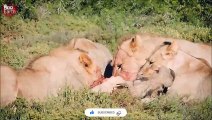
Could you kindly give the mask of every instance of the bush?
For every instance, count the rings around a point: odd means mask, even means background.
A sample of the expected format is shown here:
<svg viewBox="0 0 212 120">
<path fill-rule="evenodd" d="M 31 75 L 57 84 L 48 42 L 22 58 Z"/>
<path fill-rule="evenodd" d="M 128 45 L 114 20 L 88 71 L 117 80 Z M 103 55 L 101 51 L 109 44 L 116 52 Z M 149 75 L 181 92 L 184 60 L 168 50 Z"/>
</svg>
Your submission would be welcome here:
<svg viewBox="0 0 212 120">
<path fill-rule="evenodd" d="M 19 14 L 25 19 L 31 19 L 38 20 L 38 13 L 37 8 L 41 6 L 45 6 L 45 4 L 48 4 L 47 10 L 50 10 L 51 13 L 60 13 L 63 11 L 67 11 L 73 14 L 95 15 L 101 15 L 101 14 L 104 9 L 108 9 L 110 10 L 112 9 L 116 11 L 121 11 L 128 14 L 138 15 L 142 14 L 146 15 L 161 14 L 171 13 L 175 15 L 173 19 L 183 22 L 188 22 L 194 24 L 202 25 L 204 24 L 208 26 L 210 25 L 211 21 L 211 3 L 209 0 L 199 1 L 184 1 L 178 0 L 180 1 L 166 0 L 167 1 L 161 0 L 148 1 L 142 0 L 143 1 L 133 0 L 129 1 L 115 0 L 109 0 L 105 1 L 99 0 L 91 0 L 93 1 L 87 0 L 42 0 L 32 0 L 22 1 L 14 0 L 13 2 L 18 5 L 19 10 Z"/>
<path fill-rule="evenodd" d="M 1 44 L 1 50 L 0 48 L 1 52 L 0 50 L 1 56 L 1 64 L 9 65 L 16 68 L 20 68 L 23 67 L 24 63 L 24 58 L 25 56 L 16 49 L 13 48 L 13 46 L 8 46 L 4 44 Z"/>
</svg>

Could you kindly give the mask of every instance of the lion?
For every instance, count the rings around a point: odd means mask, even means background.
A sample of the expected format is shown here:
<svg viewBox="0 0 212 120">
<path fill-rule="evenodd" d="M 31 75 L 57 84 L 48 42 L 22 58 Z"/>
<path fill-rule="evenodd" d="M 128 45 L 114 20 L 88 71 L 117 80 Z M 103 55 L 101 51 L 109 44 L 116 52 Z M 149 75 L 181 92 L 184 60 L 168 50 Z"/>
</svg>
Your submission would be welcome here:
<svg viewBox="0 0 212 120">
<path fill-rule="evenodd" d="M 105 71 L 107 65 L 109 64 L 113 57 L 112 56 L 111 52 L 103 45 L 99 43 L 92 42 L 92 41 L 85 38 L 75 38 L 71 40 L 70 43 L 66 45 L 53 50 L 53 51 L 50 52 L 50 55 L 57 55 L 59 53 L 60 55 L 60 51 L 66 50 L 79 49 L 88 53 L 90 57 L 100 68 L 103 73 L 109 71 Z"/>
<path fill-rule="evenodd" d="M 18 91 L 16 77 L 17 79 L 17 74 L 15 70 L 10 67 L 5 65 L 1 65 L 0 68 L 0 106 L 5 106 L 11 103 L 16 99 Z"/>
<path fill-rule="evenodd" d="M 133 89 L 131 89 L 131 93 L 135 96 L 141 98 L 145 98 L 147 97 L 154 98 L 162 94 L 166 94 L 167 91 L 169 87 L 171 87 L 175 79 L 175 75 L 174 71 L 164 66 L 163 66 L 156 70 L 151 66 L 150 69 L 146 69 L 146 71 L 140 71 L 138 75 L 139 75 L 135 81 L 134 80 L 133 86 L 131 85 Z M 150 71 L 153 69 L 155 71 Z"/>
<path fill-rule="evenodd" d="M 212 69 L 209 64 L 206 64 L 206 61 L 201 59 L 195 58 L 194 56 L 190 55 L 180 48 L 180 46 L 177 41 L 173 41 L 172 43 L 166 44 L 162 46 L 153 53 L 141 70 L 142 71 L 144 72 L 148 70 L 149 75 L 147 76 L 151 76 L 151 72 L 149 71 L 157 71 L 161 66 L 165 66 L 168 68 L 172 69 L 175 73 L 175 79 L 172 85 L 168 91 L 168 94 L 172 96 L 178 96 L 182 98 L 184 102 L 193 101 L 191 100 L 197 101 L 201 101 L 207 98 L 212 96 Z"/>
<path fill-rule="evenodd" d="M 52 96 L 57 96 L 58 91 L 67 86 L 75 90 L 79 90 L 85 87 L 89 87 L 93 82 L 101 78 L 102 78 L 101 71 L 99 67 L 95 64 L 86 52 L 79 50 L 72 49 L 70 52 L 70 50 L 66 50 L 60 51 L 62 53 L 55 55 L 52 54 L 47 56 L 43 56 L 35 60 L 27 67 L 19 72 L 17 77 L 18 85 L 18 96 L 21 97 L 25 98 L 28 100 L 39 100 L 41 101 L 46 100 L 47 97 Z"/>
<path fill-rule="evenodd" d="M 118 47 L 118 49 L 114 57 L 113 66 L 114 66 L 113 75 L 115 76 L 119 75 L 123 77 L 126 80 L 135 80 L 136 78 L 136 73 L 138 73 L 140 68 L 141 67 L 146 63 L 146 59 L 156 50 L 165 42 L 168 41 L 168 42 L 177 41 L 181 49 L 187 53 L 197 58 L 201 58 L 206 60 L 209 64 L 211 66 L 212 66 L 211 53 L 211 46 L 206 45 L 198 43 L 194 43 L 184 40 L 165 37 L 156 36 L 148 34 L 135 34 L 137 35 L 128 36 L 124 38 L 123 38 L 121 43 Z"/>
</svg>

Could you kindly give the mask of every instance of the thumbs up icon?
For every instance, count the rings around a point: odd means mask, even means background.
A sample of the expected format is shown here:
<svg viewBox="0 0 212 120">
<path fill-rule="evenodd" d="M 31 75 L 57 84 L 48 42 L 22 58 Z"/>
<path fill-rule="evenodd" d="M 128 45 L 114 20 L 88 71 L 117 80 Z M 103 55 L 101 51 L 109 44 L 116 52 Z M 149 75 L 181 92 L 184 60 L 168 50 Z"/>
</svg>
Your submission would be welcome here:
<svg viewBox="0 0 212 120">
<path fill-rule="evenodd" d="M 94 112 L 93 109 L 90 113 L 91 115 L 95 113 Z"/>
</svg>

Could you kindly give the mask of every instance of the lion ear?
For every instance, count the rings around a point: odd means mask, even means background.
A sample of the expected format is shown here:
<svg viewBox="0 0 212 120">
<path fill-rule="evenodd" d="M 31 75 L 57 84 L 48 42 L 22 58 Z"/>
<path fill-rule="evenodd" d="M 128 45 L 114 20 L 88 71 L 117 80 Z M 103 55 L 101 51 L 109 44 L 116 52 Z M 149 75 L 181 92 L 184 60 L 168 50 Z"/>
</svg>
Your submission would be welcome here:
<svg viewBox="0 0 212 120">
<path fill-rule="evenodd" d="M 131 39 L 130 43 L 130 47 L 134 53 L 137 49 L 138 47 L 138 40 L 141 38 L 139 37 L 141 36 L 137 35 Z"/>
<path fill-rule="evenodd" d="M 178 43 L 175 41 L 174 40 L 171 44 L 171 45 L 168 46 L 166 50 L 162 53 L 163 58 L 168 59 L 172 58 L 177 54 L 179 47 Z"/>
<path fill-rule="evenodd" d="M 167 47 L 167 51 L 170 51 L 174 53 L 178 53 L 177 52 L 179 48 L 179 46 L 177 42 L 175 41 L 173 41 L 172 44 Z"/>
<path fill-rule="evenodd" d="M 92 63 L 92 61 L 89 56 L 84 53 L 83 53 L 79 56 L 79 60 L 81 64 L 82 63 L 84 67 L 89 67 Z"/>
<path fill-rule="evenodd" d="M 67 46 L 69 49 L 74 49 L 75 47 L 76 42 L 77 44 L 77 38 L 76 40 L 75 38 L 71 40 Z"/>
<path fill-rule="evenodd" d="M 136 46 L 136 38 L 134 36 L 131 40 L 130 45 L 131 48 L 135 48 Z"/>
</svg>

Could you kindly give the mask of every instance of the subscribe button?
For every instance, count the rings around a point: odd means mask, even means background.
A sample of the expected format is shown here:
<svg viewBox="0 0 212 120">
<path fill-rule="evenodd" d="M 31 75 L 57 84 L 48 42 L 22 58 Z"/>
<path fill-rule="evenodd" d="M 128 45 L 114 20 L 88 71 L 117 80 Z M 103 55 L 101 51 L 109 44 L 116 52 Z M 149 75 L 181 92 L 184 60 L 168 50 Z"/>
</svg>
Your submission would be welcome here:
<svg viewBox="0 0 212 120">
<path fill-rule="evenodd" d="M 127 113 L 126 109 L 122 108 L 90 108 L 85 110 L 85 115 L 89 117 L 123 117 L 127 115 Z"/>
</svg>

